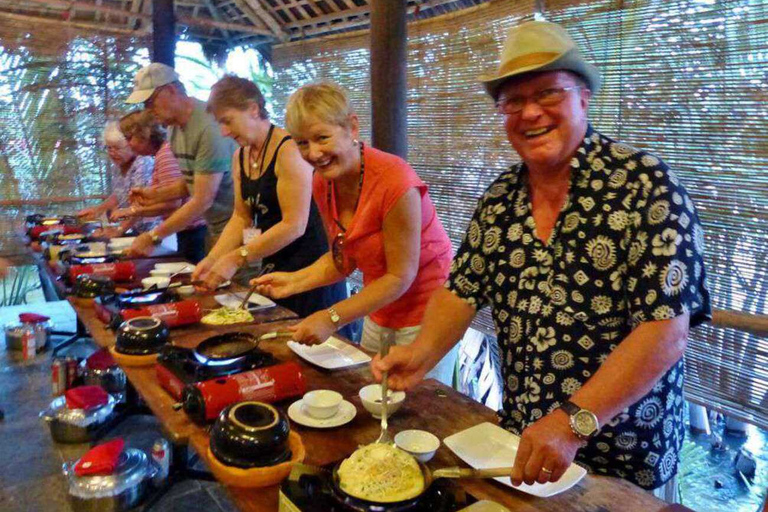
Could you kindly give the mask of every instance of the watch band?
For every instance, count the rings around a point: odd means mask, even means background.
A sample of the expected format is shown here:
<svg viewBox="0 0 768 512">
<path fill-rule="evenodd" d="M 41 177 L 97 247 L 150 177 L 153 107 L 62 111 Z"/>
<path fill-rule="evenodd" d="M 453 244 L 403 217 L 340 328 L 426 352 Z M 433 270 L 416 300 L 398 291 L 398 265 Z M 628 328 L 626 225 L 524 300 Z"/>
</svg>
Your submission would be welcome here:
<svg viewBox="0 0 768 512">
<path fill-rule="evenodd" d="M 243 265 L 245 265 L 249 263 L 248 259 L 249 253 L 248 249 L 246 245 L 244 245 L 240 247 L 238 251 L 239 255 L 243 258 Z"/>
<path fill-rule="evenodd" d="M 154 245 L 158 245 L 162 242 L 162 238 L 153 231 L 155 230 L 151 230 L 149 233 L 151 240 Z"/>
<path fill-rule="evenodd" d="M 581 411 L 581 407 L 580 407 L 569 400 L 567 400 L 562 403 L 560 407 L 570 416 L 576 414 L 580 409 Z"/>
<path fill-rule="evenodd" d="M 339 328 L 339 324 L 341 320 L 340 316 L 337 312 L 333 307 L 329 307 L 327 310 L 330 316 L 330 318 L 335 327 Z"/>
</svg>

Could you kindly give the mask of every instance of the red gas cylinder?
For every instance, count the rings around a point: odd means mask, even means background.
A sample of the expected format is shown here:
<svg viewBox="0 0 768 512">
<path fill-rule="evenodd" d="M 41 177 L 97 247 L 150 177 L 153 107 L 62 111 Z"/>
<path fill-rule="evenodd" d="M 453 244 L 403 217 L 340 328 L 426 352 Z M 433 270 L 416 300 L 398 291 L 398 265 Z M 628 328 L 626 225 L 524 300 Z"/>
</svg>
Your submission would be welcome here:
<svg viewBox="0 0 768 512">
<path fill-rule="evenodd" d="M 152 305 L 137 309 L 122 309 L 119 314 L 125 322 L 126 321 L 136 317 L 151 316 L 162 320 L 171 328 L 195 323 L 199 322 L 203 315 L 203 309 L 199 301 L 190 299 L 179 301 L 180 302 Z"/>
<path fill-rule="evenodd" d="M 69 279 L 74 283 L 79 275 L 84 274 L 89 274 L 105 276 L 110 278 L 116 282 L 129 282 L 134 280 L 136 275 L 136 270 L 134 262 L 118 262 L 114 263 L 104 263 L 80 265 L 72 265 L 69 270 Z"/>
<path fill-rule="evenodd" d="M 190 384 L 185 387 L 182 397 L 183 408 L 192 420 L 200 424 L 215 419 L 224 408 L 233 403 L 249 400 L 271 403 L 293 397 L 302 396 L 306 391 L 306 384 L 300 366 L 294 361 L 201 382 Z"/>
</svg>

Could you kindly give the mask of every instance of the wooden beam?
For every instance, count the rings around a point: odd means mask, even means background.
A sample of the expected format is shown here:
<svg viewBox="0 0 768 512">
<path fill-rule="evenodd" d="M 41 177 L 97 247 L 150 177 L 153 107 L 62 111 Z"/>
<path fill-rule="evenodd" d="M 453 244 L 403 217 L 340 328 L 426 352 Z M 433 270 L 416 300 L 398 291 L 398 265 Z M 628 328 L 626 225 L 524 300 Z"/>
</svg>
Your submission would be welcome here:
<svg viewBox="0 0 768 512">
<path fill-rule="evenodd" d="M 221 29 L 246 33 L 255 35 L 270 36 L 274 36 L 274 34 L 269 30 L 247 25 L 222 22 L 204 18 L 181 17 L 181 16 L 177 18 L 178 23 L 191 27 L 192 26 L 207 28 Z"/>
<path fill-rule="evenodd" d="M 51 8 L 59 8 L 66 11 L 72 8 L 82 11 L 95 12 L 125 17 L 127 18 L 134 17 L 150 20 L 151 16 L 141 14 L 134 14 L 126 10 L 110 7 L 100 6 L 95 4 L 77 1 L 53 0 L 22 0 L 26 4 L 36 4 Z M 16 0 L 14 7 L 19 8 L 21 3 Z"/>
<path fill-rule="evenodd" d="M 148 33 L 146 30 L 131 30 L 120 27 L 116 27 L 103 24 L 93 24 L 81 22 L 71 22 L 60 19 L 55 19 L 39 16 L 30 16 L 4 12 L 0 12 L 0 18 L 11 20 L 36 24 L 55 25 L 61 27 L 69 27 L 88 30 L 118 34 L 125 34 L 137 36 L 142 36 Z"/>
<path fill-rule="evenodd" d="M 283 27 L 262 4 L 259 0 L 234 0 L 237 7 L 251 18 L 249 11 L 253 13 L 253 15 L 259 19 L 271 30 L 273 35 L 279 40 L 286 41 L 289 39 L 289 34 Z"/>
<path fill-rule="evenodd" d="M 407 133 L 407 9 L 406 2 L 387 0 L 369 0 L 371 4 L 370 55 L 371 112 L 372 128 L 372 145 L 378 149 L 398 156 L 407 159 L 408 138 Z"/>
<path fill-rule="evenodd" d="M 176 20 L 174 10 L 173 0 L 152 0 L 152 27 L 153 31 L 152 54 L 152 61 L 162 63 L 171 67 L 175 67 L 175 59 L 176 37 L 175 30 Z"/>
<path fill-rule="evenodd" d="M 219 22 L 223 22 L 218 10 L 213 4 L 212 0 L 204 0 L 204 3 L 210 12 L 214 20 Z M 227 29 L 221 29 L 223 33 L 225 39 L 228 40 L 232 37 Z M 197 15 L 193 17 L 197 20 Z"/>
</svg>

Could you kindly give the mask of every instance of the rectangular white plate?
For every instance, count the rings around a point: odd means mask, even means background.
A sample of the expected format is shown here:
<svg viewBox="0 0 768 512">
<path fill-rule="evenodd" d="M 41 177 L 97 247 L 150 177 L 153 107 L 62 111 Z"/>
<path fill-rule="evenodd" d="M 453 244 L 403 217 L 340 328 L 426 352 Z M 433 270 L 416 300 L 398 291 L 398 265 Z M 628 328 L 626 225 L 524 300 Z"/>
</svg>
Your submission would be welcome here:
<svg viewBox="0 0 768 512">
<path fill-rule="evenodd" d="M 344 368 L 370 362 L 372 358 L 352 345 L 332 336 L 325 343 L 318 345 L 306 345 L 292 341 L 288 341 L 287 346 L 300 357 L 305 360 L 311 363 L 326 369 L 337 369 Z"/>
<path fill-rule="evenodd" d="M 242 291 L 218 295 L 214 296 L 217 303 L 225 307 L 234 308 L 238 308 L 248 291 Z M 276 303 L 264 296 L 254 293 L 248 300 L 249 303 L 248 310 L 272 308 L 276 306 Z"/>
<path fill-rule="evenodd" d="M 519 442 L 519 437 L 494 424 L 486 422 L 457 433 L 444 439 L 444 443 L 461 459 L 474 468 L 479 469 L 513 466 Z M 571 464 L 559 481 L 553 483 L 528 485 L 524 483 L 517 487 L 513 486 L 509 477 L 498 477 L 494 480 L 520 491 L 539 497 L 549 497 L 560 493 L 572 487 L 583 478 L 586 473 L 585 469 L 575 464 Z"/>
<path fill-rule="evenodd" d="M 183 262 L 172 262 L 170 263 L 156 263 L 154 269 L 161 270 L 166 272 L 175 273 L 191 273 L 194 271 L 195 265 L 191 263 Z"/>
</svg>

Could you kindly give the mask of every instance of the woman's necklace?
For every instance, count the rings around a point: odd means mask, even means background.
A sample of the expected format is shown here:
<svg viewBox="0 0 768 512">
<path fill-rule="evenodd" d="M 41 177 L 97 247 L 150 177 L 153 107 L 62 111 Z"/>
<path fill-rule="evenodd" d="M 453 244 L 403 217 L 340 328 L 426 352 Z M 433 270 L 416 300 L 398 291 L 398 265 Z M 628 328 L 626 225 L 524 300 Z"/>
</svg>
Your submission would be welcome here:
<svg viewBox="0 0 768 512">
<path fill-rule="evenodd" d="M 274 125 L 270 123 L 270 127 L 264 142 L 257 153 L 255 160 L 251 159 L 251 165 L 253 169 L 257 169 L 256 178 L 260 177 L 263 171 L 263 167 L 266 156 L 266 150 L 269 143 L 274 130 Z M 253 170 L 249 173 L 253 178 Z M 248 155 L 252 155 L 251 151 Z"/>
</svg>

